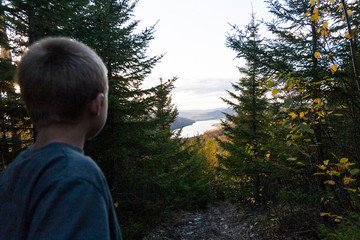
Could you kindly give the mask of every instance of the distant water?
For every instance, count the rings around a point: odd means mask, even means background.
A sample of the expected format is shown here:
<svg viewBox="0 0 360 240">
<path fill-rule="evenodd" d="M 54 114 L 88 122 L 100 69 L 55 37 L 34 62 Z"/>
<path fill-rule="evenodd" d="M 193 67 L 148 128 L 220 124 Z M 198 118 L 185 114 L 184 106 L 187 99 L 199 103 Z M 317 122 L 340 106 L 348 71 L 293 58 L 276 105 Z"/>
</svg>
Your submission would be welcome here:
<svg viewBox="0 0 360 240">
<path fill-rule="evenodd" d="M 217 127 L 218 126 L 213 126 L 216 124 L 221 123 L 221 119 L 216 119 L 214 120 L 209 120 L 197 121 L 191 125 L 187 126 L 182 129 L 181 137 L 185 138 L 188 137 L 192 137 L 203 134 L 205 131 L 213 129 Z"/>
</svg>

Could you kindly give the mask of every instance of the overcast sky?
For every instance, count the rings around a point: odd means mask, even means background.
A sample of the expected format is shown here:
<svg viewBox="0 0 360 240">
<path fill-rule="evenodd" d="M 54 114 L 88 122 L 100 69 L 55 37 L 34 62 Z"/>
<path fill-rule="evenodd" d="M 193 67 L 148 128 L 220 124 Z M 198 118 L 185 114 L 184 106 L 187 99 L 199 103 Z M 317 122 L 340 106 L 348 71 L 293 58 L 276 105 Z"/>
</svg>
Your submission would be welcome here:
<svg viewBox="0 0 360 240">
<path fill-rule="evenodd" d="M 180 77 L 175 84 L 176 88 L 173 93 L 173 102 L 177 105 L 179 110 L 202 109 L 210 109 L 227 106 L 221 101 L 220 97 L 227 97 L 226 89 L 231 91 L 231 83 L 239 79 L 240 75 L 236 67 L 242 65 L 242 61 L 233 59 L 237 54 L 225 46 L 227 33 L 232 29 L 229 23 L 242 27 L 249 23 L 252 5 L 257 18 L 270 20 L 271 15 L 267 13 L 266 4 L 261 0 L 140 0 L 135 10 L 135 19 L 141 20 L 140 29 L 150 26 L 159 21 L 156 26 L 155 38 L 150 44 L 148 55 L 165 54 L 161 62 L 157 64 L 152 73 L 144 82 L 145 87 L 153 86 L 158 83 L 160 77 L 167 79 L 175 76 Z"/>
</svg>

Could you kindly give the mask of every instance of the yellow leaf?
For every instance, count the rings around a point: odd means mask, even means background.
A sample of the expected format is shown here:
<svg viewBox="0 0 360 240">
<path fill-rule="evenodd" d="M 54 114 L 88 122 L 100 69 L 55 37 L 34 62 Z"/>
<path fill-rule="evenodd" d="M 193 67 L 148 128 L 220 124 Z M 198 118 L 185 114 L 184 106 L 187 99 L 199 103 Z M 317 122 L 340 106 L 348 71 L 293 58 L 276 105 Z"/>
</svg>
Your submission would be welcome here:
<svg viewBox="0 0 360 240">
<path fill-rule="evenodd" d="M 312 157 L 307 153 L 302 151 L 301 153 L 306 156 L 308 157 Z M 295 145 L 295 144 L 294 143 L 294 145 Z"/>
<path fill-rule="evenodd" d="M 326 160 L 322 162 L 325 164 L 326 167 L 328 165 L 329 161 L 330 160 Z"/>
<path fill-rule="evenodd" d="M 318 104 L 322 101 L 321 100 L 320 98 L 316 98 L 315 100 L 314 98 L 314 103 Z"/>
<path fill-rule="evenodd" d="M 341 3 L 337 10 L 338 11 L 342 10 L 343 6 Z"/>
<path fill-rule="evenodd" d="M 335 185 L 335 182 L 332 180 L 328 180 L 324 182 L 324 184 Z"/>
<path fill-rule="evenodd" d="M 313 21 L 319 22 L 320 20 L 320 16 L 316 14 L 314 14 L 312 15 L 310 20 Z"/>
<path fill-rule="evenodd" d="M 340 163 L 347 163 L 348 162 L 348 158 L 341 158 L 340 161 Z"/>
<path fill-rule="evenodd" d="M 310 0 L 311 6 L 311 7 L 315 5 L 315 0 Z"/>
<path fill-rule="evenodd" d="M 305 17 L 307 17 L 309 15 L 310 11 L 310 10 L 306 12 Z"/>
<path fill-rule="evenodd" d="M 315 58 L 319 59 L 321 55 L 321 53 L 319 52 L 315 52 L 314 54 Z"/>
<path fill-rule="evenodd" d="M 352 182 L 356 181 L 357 180 L 349 177 L 344 177 L 344 185 L 347 185 Z"/>
<path fill-rule="evenodd" d="M 267 155 L 266 153 L 266 157 L 269 158 L 270 156 L 269 152 Z"/>
<path fill-rule="evenodd" d="M 330 216 L 331 214 L 332 213 L 327 213 L 323 212 L 319 214 L 321 215 L 319 216 Z"/>
<path fill-rule="evenodd" d="M 336 108 L 341 109 L 346 109 L 348 107 L 344 105 L 341 105 Z"/>
<path fill-rule="evenodd" d="M 308 52 L 307 51 L 307 49 L 304 49 L 304 53 Z"/>
<path fill-rule="evenodd" d="M 351 34 L 348 32 L 346 32 L 345 37 L 349 39 L 350 39 L 354 38 L 353 34 Z"/>
<path fill-rule="evenodd" d="M 272 96 L 276 96 L 275 95 L 281 92 L 280 91 L 279 89 L 273 89 L 272 94 Z"/>
<path fill-rule="evenodd" d="M 319 0 L 317 0 L 317 3 L 319 6 L 321 1 Z"/>
<path fill-rule="evenodd" d="M 311 142 L 311 139 L 303 139 L 304 142 Z"/>
<path fill-rule="evenodd" d="M 356 192 L 358 190 L 349 188 L 343 188 L 349 191 Z"/>
<path fill-rule="evenodd" d="M 326 21 L 324 21 L 323 26 L 324 29 L 327 29 L 328 25 L 328 22 Z"/>
<path fill-rule="evenodd" d="M 297 162 L 298 165 L 305 165 L 305 164 L 301 162 Z"/>
<path fill-rule="evenodd" d="M 318 165 L 316 166 L 322 170 L 325 170 L 327 168 L 323 165 Z"/>
<path fill-rule="evenodd" d="M 321 117 L 324 117 L 325 116 L 325 112 L 323 110 L 321 112 L 320 110 L 317 114 Z"/>
<path fill-rule="evenodd" d="M 331 70 L 332 72 L 336 72 L 338 67 L 338 66 L 339 65 L 335 64 L 331 66 Z"/>
<path fill-rule="evenodd" d="M 318 15 L 319 13 L 319 9 L 315 8 L 313 11 L 313 14 Z"/>
<path fill-rule="evenodd" d="M 292 112 L 287 115 L 291 116 L 292 119 L 295 119 L 298 115 L 296 113 Z"/>
<path fill-rule="evenodd" d="M 331 55 L 331 51 L 327 56 L 327 58 L 330 58 Z"/>
<path fill-rule="evenodd" d="M 320 33 L 321 29 L 322 28 L 318 28 L 317 33 Z"/>
<path fill-rule="evenodd" d="M 118 203 L 116 201 L 114 204 L 115 208 L 119 207 L 118 206 Z"/>
<path fill-rule="evenodd" d="M 334 221 L 337 222 L 341 222 L 341 219 L 337 218 L 335 218 Z"/>
<path fill-rule="evenodd" d="M 300 119 L 301 119 L 305 116 L 306 112 L 300 112 Z"/>
<path fill-rule="evenodd" d="M 335 0 L 330 0 L 331 3 L 334 4 Z"/>
<path fill-rule="evenodd" d="M 347 14 L 350 16 L 352 16 L 353 13 L 352 10 L 348 9 L 350 10 L 347 10 Z"/>
</svg>

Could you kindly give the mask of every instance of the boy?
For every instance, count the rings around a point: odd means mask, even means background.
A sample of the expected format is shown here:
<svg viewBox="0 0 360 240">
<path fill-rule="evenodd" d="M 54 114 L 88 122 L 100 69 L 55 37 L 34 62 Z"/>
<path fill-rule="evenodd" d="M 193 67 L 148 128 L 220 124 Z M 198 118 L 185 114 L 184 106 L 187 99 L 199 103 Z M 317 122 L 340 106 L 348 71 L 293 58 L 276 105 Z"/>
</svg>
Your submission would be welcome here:
<svg viewBox="0 0 360 240">
<path fill-rule="evenodd" d="M 108 102 L 107 96 L 108 92 L 107 70 L 102 61 L 93 50 L 81 43 L 67 38 L 46 38 L 32 45 L 23 57 L 16 70 L 15 79 L 21 88 L 21 96 L 32 121 L 38 130 L 38 135 L 35 143 L 17 157 L 4 171 L 0 177 L 0 239 L 8 240 L 27 239 L 32 240 L 73 239 L 122 239 L 108 185 L 100 169 L 92 159 L 84 155 L 83 150 L 85 139 L 97 135 L 106 123 Z"/>
</svg>

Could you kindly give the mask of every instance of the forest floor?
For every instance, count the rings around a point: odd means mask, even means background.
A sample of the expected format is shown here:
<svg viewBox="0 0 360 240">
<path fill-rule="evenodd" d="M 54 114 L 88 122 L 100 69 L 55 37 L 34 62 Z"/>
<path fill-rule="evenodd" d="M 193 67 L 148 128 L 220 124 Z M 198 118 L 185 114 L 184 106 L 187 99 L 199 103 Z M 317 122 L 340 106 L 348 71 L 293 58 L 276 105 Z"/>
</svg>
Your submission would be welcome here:
<svg viewBox="0 0 360 240">
<path fill-rule="evenodd" d="M 229 240 L 254 239 L 259 240 L 264 239 L 261 235 L 257 227 L 257 222 L 253 223 L 244 216 L 241 215 L 233 204 L 226 202 L 215 202 L 206 209 L 194 212 L 183 212 L 169 222 L 163 223 L 155 229 L 146 237 L 142 240 Z"/>
</svg>

